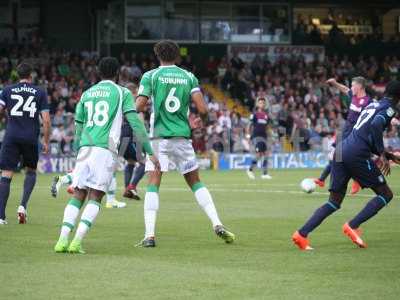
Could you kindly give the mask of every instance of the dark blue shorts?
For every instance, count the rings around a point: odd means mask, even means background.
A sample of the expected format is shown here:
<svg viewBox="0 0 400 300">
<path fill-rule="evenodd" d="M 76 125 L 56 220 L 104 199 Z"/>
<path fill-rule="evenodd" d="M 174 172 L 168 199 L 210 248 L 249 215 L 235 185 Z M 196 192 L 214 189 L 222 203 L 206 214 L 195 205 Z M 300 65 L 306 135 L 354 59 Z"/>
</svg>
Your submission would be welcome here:
<svg viewBox="0 0 400 300">
<path fill-rule="evenodd" d="M 385 178 L 375 163 L 372 159 L 362 159 L 354 157 L 347 157 L 341 162 L 336 161 L 336 157 L 332 164 L 331 177 L 331 182 L 329 191 L 341 193 L 346 192 L 348 183 L 351 178 L 355 180 L 360 184 L 362 188 L 373 188 L 382 185 L 386 184 Z"/>
<path fill-rule="evenodd" d="M 128 136 L 124 136 L 121 138 L 121 142 L 119 148 L 119 154 L 124 157 L 125 160 L 132 160 L 137 161 L 137 157 L 135 143 L 133 142 L 133 138 Z"/>
<path fill-rule="evenodd" d="M 5 139 L 2 144 L 1 148 L 0 157 L 0 169 L 3 170 L 14 171 L 18 169 L 18 165 L 21 161 L 23 167 L 27 167 L 32 169 L 36 169 L 37 167 L 39 156 L 38 144 L 36 143 L 33 144 L 20 141 Z"/>
<path fill-rule="evenodd" d="M 137 161 L 136 148 L 134 143 L 130 143 L 127 147 L 123 155 L 123 157 L 127 160 L 132 160 Z"/>
<path fill-rule="evenodd" d="M 268 148 L 267 145 L 267 139 L 264 137 L 253 137 L 253 144 L 255 148 L 256 153 L 261 153 L 266 152 Z"/>
</svg>

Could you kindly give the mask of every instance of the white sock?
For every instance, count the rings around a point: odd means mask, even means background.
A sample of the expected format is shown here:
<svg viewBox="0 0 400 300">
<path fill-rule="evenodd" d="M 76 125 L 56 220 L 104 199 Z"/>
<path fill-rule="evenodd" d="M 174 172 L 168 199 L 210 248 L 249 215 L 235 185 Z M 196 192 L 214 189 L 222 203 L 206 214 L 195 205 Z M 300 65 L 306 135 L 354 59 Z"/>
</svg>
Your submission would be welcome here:
<svg viewBox="0 0 400 300">
<path fill-rule="evenodd" d="M 74 227 L 82 205 L 82 202 L 78 200 L 73 198 L 69 202 L 65 208 L 64 212 L 63 223 L 61 228 L 60 239 L 68 239 L 70 233 L 73 229 Z"/>
<path fill-rule="evenodd" d="M 74 240 L 78 240 L 81 241 L 87 233 L 94 222 L 100 210 L 100 204 L 94 200 L 90 200 L 86 206 L 82 214 L 81 219 L 81 220 L 77 229 Z"/>
<path fill-rule="evenodd" d="M 107 203 L 113 203 L 115 200 L 115 193 L 113 192 L 108 191 L 106 195 L 106 199 Z"/>
<path fill-rule="evenodd" d="M 207 215 L 211 221 L 213 226 L 214 227 L 218 225 L 222 225 L 215 207 L 212 197 L 207 188 L 203 186 L 199 188 L 194 192 L 197 202 Z"/>
<path fill-rule="evenodd" d="M 115 193 L 117 185 L 115 174 L 114 175 L 110 184 L 108 188 L 108 190 L 106 195 L 106 199 L 107 203 L 113 203 L 115 200 Z"/>
<path fill-rule="evenodd" d="M 61 184 L 64 185 L 70 185 L 72 182 L 72 175 L 73 174 L 69 173 L 65 175 L 60 177 L 60 179 L 59 179 Z"/>
<path fill-rule="evenodd" d="M 144 204 L 144 208 L 145 230 L 145 238 L 152 237 L 156 236 L 155 235 L 155 228 L 157 212 L 159 208 L 159 196 L 157 192 L 146 192 L 145 197 Z"/>
</svg>

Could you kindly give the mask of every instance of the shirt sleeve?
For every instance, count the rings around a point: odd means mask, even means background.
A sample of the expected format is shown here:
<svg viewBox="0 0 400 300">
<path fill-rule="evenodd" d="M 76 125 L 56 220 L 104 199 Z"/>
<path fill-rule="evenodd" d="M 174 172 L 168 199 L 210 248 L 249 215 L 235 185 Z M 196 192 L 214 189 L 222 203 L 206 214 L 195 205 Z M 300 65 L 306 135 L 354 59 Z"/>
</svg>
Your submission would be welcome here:
<svg viewBox="0 0 400 300">
<path fill-rule="evenodd" d="M 385 112 L 381 112 L 377 114 L 374 118 L 371 123 L 371 133 L 372 143 L 374 146 L 376 150 L 375 154 L 380 155 L 384 152 L 384 150 L 383 133 L 387 126 L 388 122 L 390 122 L 391 117 L 388 114 L 386 110 Z"/>
<path fill-rule="evenodd" d="M 85 120 L 84 108 L 82 103 L 82 99 L 81 101 L 79 101 L 76 107 L 75 116 L 75 122 L 83 124 Z"/>
<path fill-rule="evenodd" d="M 201 91 L 199 86 L 199 82 L 197 78 L 192 74 L 192 78 L 191 76 L 192 81 L 191 90 L 191 94 L 195 92 L 199 92 Z"/>
<path fill-rule="evenodd" d="M 40 106 L 40 110 L 41 112 L 45 111 L 49 111 L 49 106 L 47 93 L 46 91 L 42 91 L 42 94 Z"/>
<path fill-rule="evenodd" d="M 5 107 L 6 105 L 6 99 L 5 92 L 6 94 L 5 90 L 1 90 L 3 91 L 0 91 L 0 106 Z"/>
<path fill-rule="evenodd" d="M 152 95 L 152 86 L 151 77 L 149 72 L 148 72 L 144 74 L 140 82 L 138 93 L 138 96 L 144 96 L 148 98 Z"/>
<path fill-rule="evenodd" d="M 132 93 L 127 89 L 125 89 L 123 90 L 122 109 L 123 113 L 126 114 L 130 112 L 136 112 L 136 107 Z"/>
</svg>

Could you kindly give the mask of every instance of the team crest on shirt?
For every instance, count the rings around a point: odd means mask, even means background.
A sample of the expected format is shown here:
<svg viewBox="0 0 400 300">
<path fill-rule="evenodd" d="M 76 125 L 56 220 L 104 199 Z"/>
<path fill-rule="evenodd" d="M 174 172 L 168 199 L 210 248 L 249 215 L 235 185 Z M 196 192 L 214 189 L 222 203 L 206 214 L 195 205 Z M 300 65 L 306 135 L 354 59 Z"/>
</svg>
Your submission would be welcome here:
<svg viewBox="0 0 400 300">
<path fill-rule="evenodd" d="M 381 174 L 378 178 L 378 179 L 380 183 L 384 183 L 384 176 L 382 175 Z"/>
<path fill-rule="evenodd" d="M 386 111 L 386 112 L 389 117 L 393 117 L 395 114 L 395 112 L 393 108 L 389 107 Z"/>
</svg>

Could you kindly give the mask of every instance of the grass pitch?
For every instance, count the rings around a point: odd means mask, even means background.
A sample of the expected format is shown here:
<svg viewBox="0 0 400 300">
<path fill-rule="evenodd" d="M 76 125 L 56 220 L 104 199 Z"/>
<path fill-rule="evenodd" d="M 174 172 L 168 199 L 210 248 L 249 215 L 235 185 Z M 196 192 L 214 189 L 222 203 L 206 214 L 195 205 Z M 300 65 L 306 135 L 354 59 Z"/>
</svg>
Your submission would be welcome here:
<svg viewBox="0 0 400 300">
<path fill-rule="evenodd" d="M 143 235 L 143 202 L 129 201 L 127 209 L 103 209 L 83 244 L 87 255 L 55 254 L 53 248 L 58 236 L 64 208 L 69 196 L 63 191 L 58 199 L 51 198 L 49 191 L 52 176 L 40 175 L 30 202 L 28 225 L 17 225 L 15 215 L 22 188 L 22 174 L 15 177 L 7 210 L 9 225 L 0 228 L 0 299 L 371 299 L 398 299 L 400 291 L 400 209 L 397 197 L 400 191 L 400 169 L 394 169 L 389 181 L 396 195 L 391 204 L 363 227 L 368 249 L 357 249 L 341 232 L 341 225 L 358 212 L 368 200 L 372 192 L 364 191 L 357 196 L 346 198 L 341 210 L 331 217 L 310 236 L 315 250 L 311 252 L 301 252 L 291 244 L 291 235 L 327 197 L 327 191 L 322 189 L 311 195 L 303 194 L 298 187 L 302 178 L 318 176 L 320 170 L 306 171 L 300 170 L 272 171 L 272 181 L 249 181 L 244 172 L 202 172 L 202 179 L 212 193 L 222 220 L 237 236 L 236 244 L 226 245 L 213 234 L 209 221 L 197 205 L 191 192 L 177 173 L 166 174 L 160 192 L 160 210 L 157 225 L 157 249 L 133 248 Z M 118 184 L 122 184 L 122 174 L 118 174 Z"/>
</svg>

